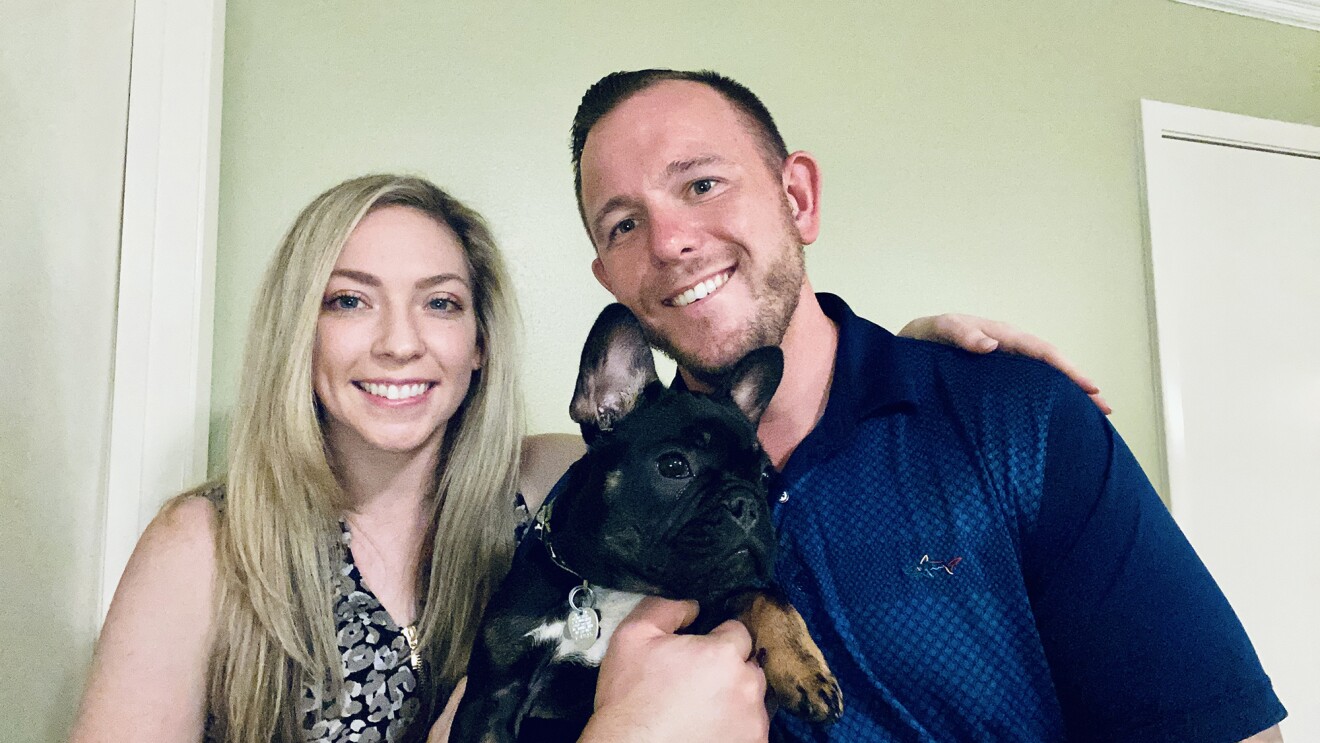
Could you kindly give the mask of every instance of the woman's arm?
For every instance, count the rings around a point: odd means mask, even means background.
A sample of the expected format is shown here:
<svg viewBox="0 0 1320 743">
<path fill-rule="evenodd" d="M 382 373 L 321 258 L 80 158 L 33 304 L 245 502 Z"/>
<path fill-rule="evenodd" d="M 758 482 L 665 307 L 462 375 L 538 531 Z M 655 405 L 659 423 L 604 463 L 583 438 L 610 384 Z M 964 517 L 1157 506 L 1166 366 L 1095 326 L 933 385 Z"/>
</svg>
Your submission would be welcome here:
<svg viewBox="0 0 1320 743">
<path fill-rule="evenodd" d="M 572 463 L 583 455 L 587 449 L 580 436 L 571 434 L 551 433 L 524 437 L 520 466 L 519 489 L 531 514 L 535 514 L 545 497 Z"/>
<path fill-rule="evenodd" d="M 206 705 L 208 661 L 213 640 L 211 614 L 215 565 L 216 510 L 208 500 L 196 496 L 166 507 L 149 525 L 136 546 L 118 586 L 98 642 L 89 679 L 71 739 L 75 743 L 134 740 L 191 743 L 202 739 Z"/>
</svg>

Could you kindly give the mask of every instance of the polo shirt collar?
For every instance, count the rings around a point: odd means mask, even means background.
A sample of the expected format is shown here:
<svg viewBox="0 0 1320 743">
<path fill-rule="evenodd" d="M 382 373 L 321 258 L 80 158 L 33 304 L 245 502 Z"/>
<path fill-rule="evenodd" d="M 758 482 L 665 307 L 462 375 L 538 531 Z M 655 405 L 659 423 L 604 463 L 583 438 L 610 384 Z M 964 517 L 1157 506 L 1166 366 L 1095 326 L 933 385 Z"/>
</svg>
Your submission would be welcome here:
<svg viewBox="0 0 1320 743">
<path fill-rule="evenodd" d="M 904 368 L 896 337 L 885 329 L 856 315 L 840 297 L 827 293 L 817 293 L 817 299 L 823 311 L 838 327 L 839 337 L 829 399 L 821 423 L 825 424 L 830 419 L 853 424 L 886 410 L 915 406 L 918 398 L 911 374 Z"/>
</svg>

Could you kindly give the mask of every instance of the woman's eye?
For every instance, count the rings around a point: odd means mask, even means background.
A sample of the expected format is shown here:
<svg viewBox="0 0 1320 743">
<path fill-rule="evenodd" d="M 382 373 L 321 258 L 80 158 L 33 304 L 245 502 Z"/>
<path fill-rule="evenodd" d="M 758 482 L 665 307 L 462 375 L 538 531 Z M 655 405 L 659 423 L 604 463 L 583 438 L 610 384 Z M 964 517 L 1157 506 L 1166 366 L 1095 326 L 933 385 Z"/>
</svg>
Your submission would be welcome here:
<svg viewBox="0 0 1320 743">
<path fill-rule="evenodd" d="M 659 457 L 656 461 L 658 471 L 661 476 L 672 479 L 683 479 L 691 477 L 692 473 L 688 461 L 679 453 L 668 453 Z"/>
<path fill-rule="evenodd" d="M 357 309 L 361 304 L 361 299 L 356 296 L 344 294 L 332 297 L 325 302 L 326 308 L 341 310 L 348 310 Z"/>
<path fill-rule="evenodd" d="M 457 302 L 449 298 L 443 297 L 433 297 L 428 302 L 428 308 L 435 311 L 446 312 L 461 309 Z"/>
<path fill-rule="evenodd" d="M 692 184 L 692 188 L 695 193 L 699 195 L 705 194 L 712 190 L 715 184 L 714 179 L 701 179 L 696 181 Z"/>
</svg>

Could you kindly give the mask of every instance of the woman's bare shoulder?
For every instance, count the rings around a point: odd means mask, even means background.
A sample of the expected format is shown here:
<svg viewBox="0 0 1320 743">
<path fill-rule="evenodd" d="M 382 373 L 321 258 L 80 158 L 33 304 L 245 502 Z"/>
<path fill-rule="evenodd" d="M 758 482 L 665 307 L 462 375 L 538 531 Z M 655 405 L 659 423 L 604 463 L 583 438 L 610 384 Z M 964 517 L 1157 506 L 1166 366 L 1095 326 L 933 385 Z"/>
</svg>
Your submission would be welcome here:
<svg viewBox="0 0 1320 743">
<path fill-rule="evenodd" d="M 122 575 L 100 635 L 89 680 L 72 740 L 76 742 L 121 739 L 156 740 L 198 740 L 204 720 L 207 663 L 213 638 L 212 616 L 216 539 L 219 515 L 215 502 L 204 497 L 183 495 L 166 505 L 144 531 Z"/>
<path fill-rule="evenodd" d="M 520 466 L 519 489 L 531 512 L 535 513 L 550 490 L 570 465 L 584 454 L 586 450 L 580 436 L 559 433 L 533 435 L 524 438 Z"/>
</svg>

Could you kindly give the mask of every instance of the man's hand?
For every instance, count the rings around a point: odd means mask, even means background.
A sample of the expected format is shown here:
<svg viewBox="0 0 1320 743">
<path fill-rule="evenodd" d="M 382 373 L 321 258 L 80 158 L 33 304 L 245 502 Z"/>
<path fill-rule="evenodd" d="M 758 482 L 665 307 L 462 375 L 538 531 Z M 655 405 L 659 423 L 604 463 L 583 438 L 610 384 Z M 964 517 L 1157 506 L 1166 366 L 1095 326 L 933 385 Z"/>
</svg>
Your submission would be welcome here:
<svg viewBox="0 0 1320 743">
<path fill-rule="evenodd" d="M 764 743 L 768 738 L 769 718 L 765 705 L 766 678 L 756 662 L 748 659 L 753 647 L 745 626 L 730 619 L 705 636 L 674 634 L 697 618 L 698 604 L 647 597 L 615 630 L 600 669 L 596 695 L 596 711 L 579 741 L 627 741 L 641 743 L 668 741 L 711 741 L 719 743 Z"/>
<path fill-rule="evenodd" d="M 1007 323 L 961 314 L 943 314 L 918 318 L 910 322 L 899 332 L 900 336 L 952 345 L 974 353 L 987 353 L 997 349 L 1043 361 L 1063 372 L 1088 394 L 1100 410 L 1107 415 L 1112 413 L 1112 408 L 1099 393 L 1098 386 L 1065 357 L 1054 345 L 1040 338 L 1022 331 Z"/>
</svg>

